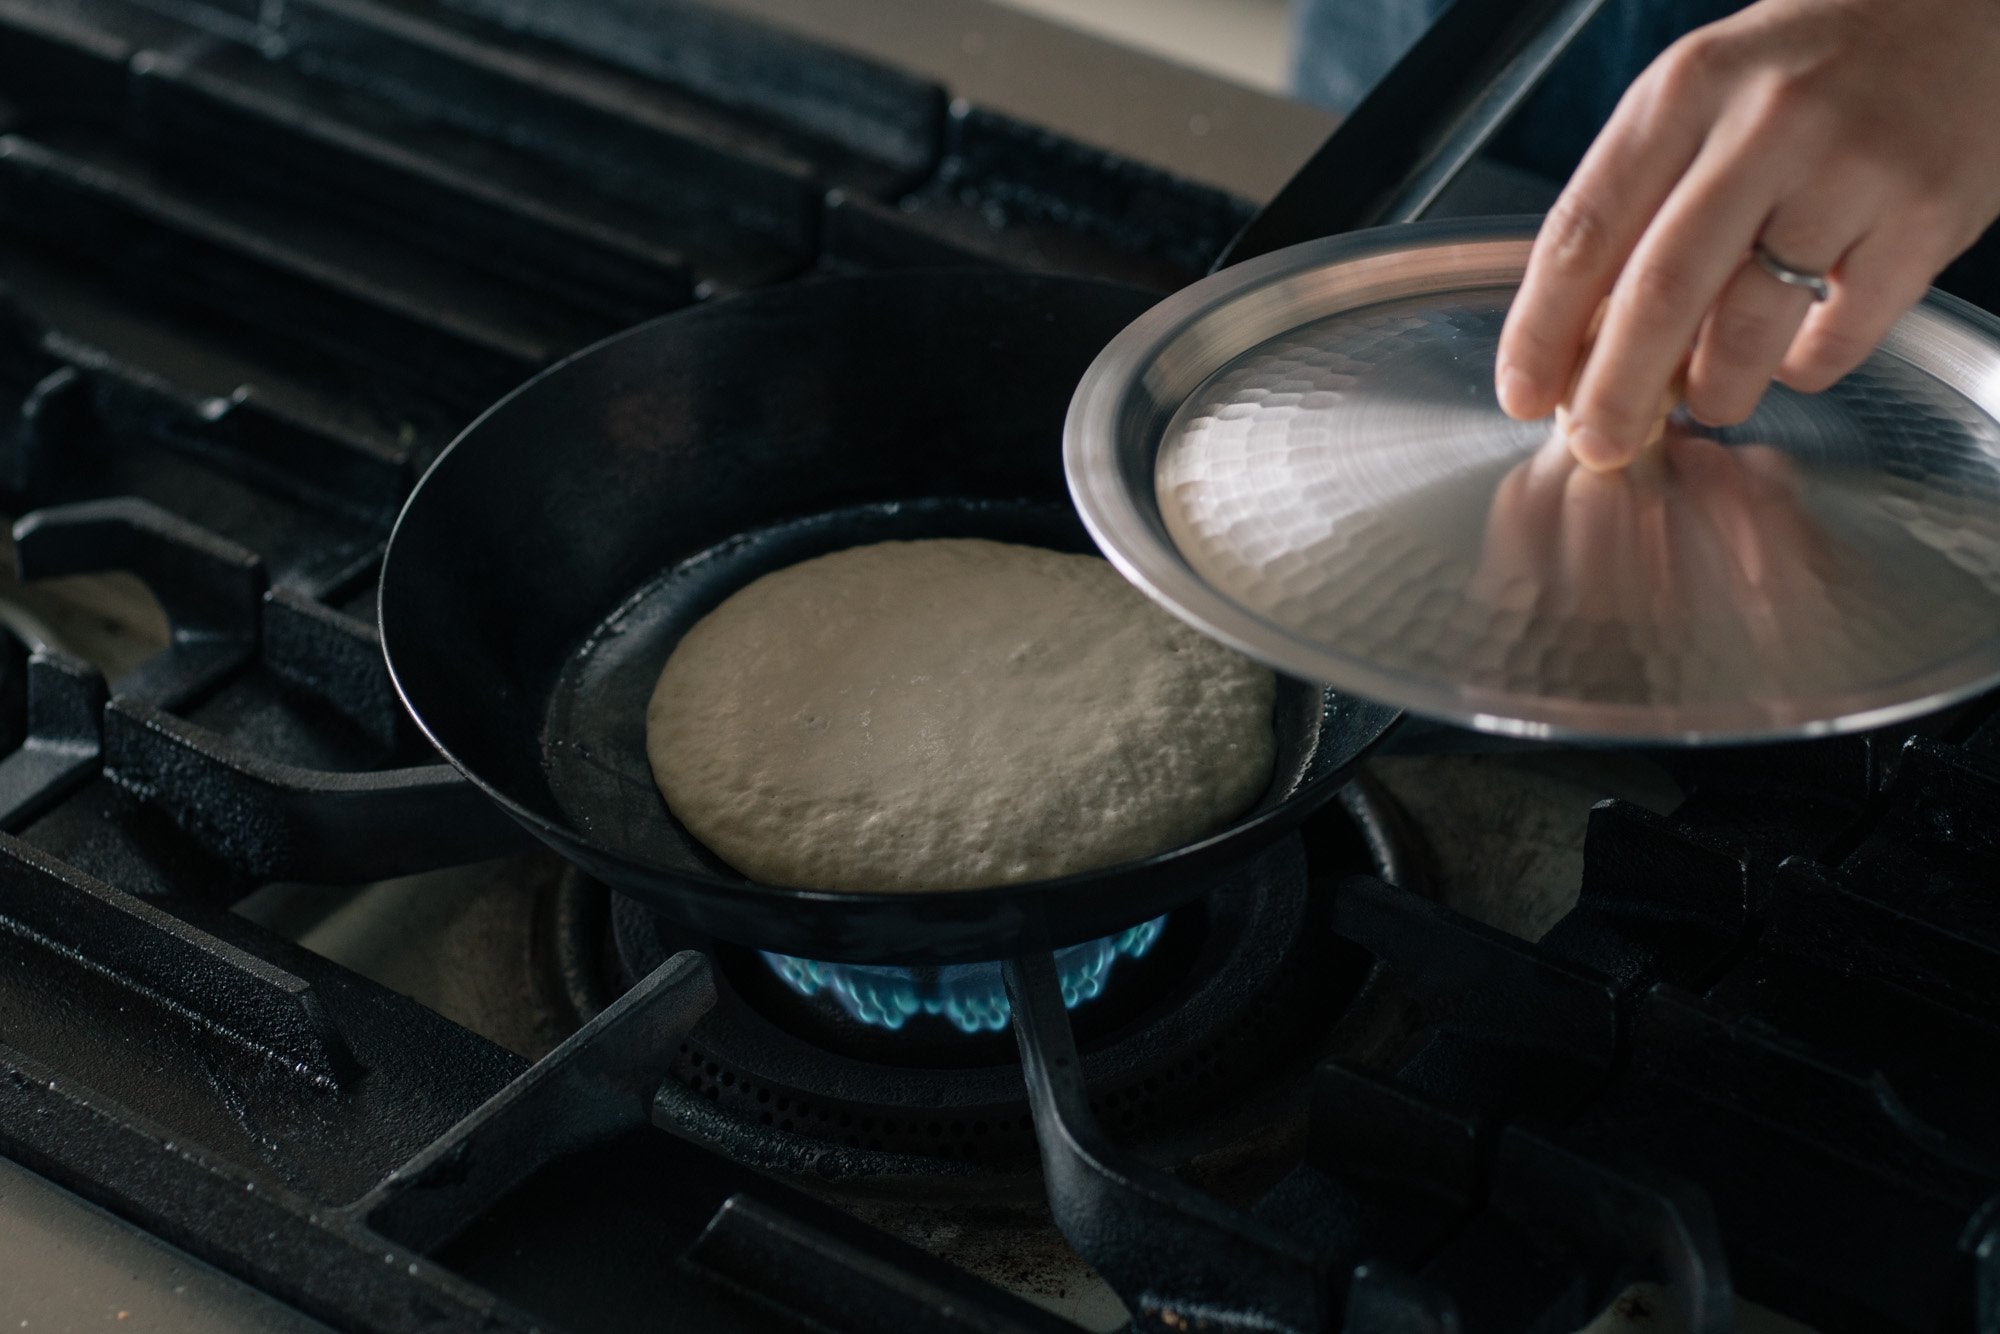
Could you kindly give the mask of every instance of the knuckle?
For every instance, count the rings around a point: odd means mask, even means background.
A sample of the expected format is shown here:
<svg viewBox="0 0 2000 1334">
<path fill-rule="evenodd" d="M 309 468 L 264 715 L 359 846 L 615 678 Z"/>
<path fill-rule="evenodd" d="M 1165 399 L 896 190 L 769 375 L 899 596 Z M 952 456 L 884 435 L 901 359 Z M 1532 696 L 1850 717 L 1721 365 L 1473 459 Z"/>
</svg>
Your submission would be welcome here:
<svg viewBox="0 0 2000 1334">
<path fill-rule="evenodd" d="M 1982 220 L 1963 207 L 1950 193 L 1948 183 L 1926 178 L 1907 185 L 1899 224 L 1909 239 L 1911 251 L 1938 255 L 1937 269 L 1970 246 L 1983 231 Z"/>
<path fill-rule="evenodd" d="M 1836 269 L 1836 295 L 1839 305 L 1825 312 L 1830 317 L 1816 323 L 1811 331 L 1815 340 L 1827 340 L 1835 352 L 1852 355 L 1855 363 L 1872 351 L 1875 340 L 1923 297 L 1937 271 L 1943 267 L 1943 257 L 1913 237 L 1891 266 L 1878 255 L 1873 261 Z"/>
<path fill-rule="evenodd" d="M 1578 403 L 1572 414 L 1574 420 L 1585 423 L 1615 439 L 1623 439 L 1635 435 L 1651 424 L 1630 408 L 1634 395 L 1614 387 L 1591 389 L 1580 395 Z"/>
<path fill-rule="evenodd" d="M 1819 393 L 1833 386 L 1841 377 L 1842 372 L 1835 371 L 1815 366 L 1802 364 L 1787 368 L 1782 377 L 1783 384 L 1797 392 L 1810 394 Z"/>
<path fill-rule="evenodd" d="M 1939 229 L 1937 236 L 1941 242 L 1936 248 L 1932 278 L 1945 267 L 1980 241 L 1990 223 L 1975 214 L 1971 215 L 1956 213 Z"/>
<path fill-rule="evenodd" d="M 1642 132 L 1657 128 L 1663 120 L 1675 114 L 1678 96 L 1685 97 L 1684 79 L 1670 67 L 1670 63 L 1663 55 L 1652 62 L 1629 86 L 1618 102 L 1613 119 L 1623 120 Z"/>
<path fill-rule="evenodd" d="M 1635 263 L 1625 279 L 1629 291 L 1624 303 L 1639 320 L 1657 319 L 1660 312 L 1678 307 L 1686 302 L 1692 290 L 1692 278 L 1681 265 L 1670 260 L 1655 258 Z"/>
<path fill-rule="evenodd" d="M 1561 387 L 1561 378 L 1567 366 L 1564 354 L 1555 341 L 1537 321 L 1511 320 L 1503 333 L 1496 359 L 1497 365 L 1515 378 L 1517 394 L 1523 392 L 1538 405 Z"/>
<path fill-rule="evenodd" d="M 1755 381 L 1734 373 L 1713 372 L 1707 375 L 1690 377 L 1685 400 L 1689 409 L 1697 419 L 1712 426 L 1736 425 L 1746 419 L 1754 410 L 1762 389 Z"/>
<path fill-rule="evenodd" d="M 1842 138 L 1838 125 L 1839 110 L 1816 82 L 1795 75 L 1785 74 L 1764 79 L 1750 98 L 1750 132 L 1758 142 L 1810 160 L 1821 160 L 1834 150 Z"/>
<path fill-rule="evenodd" d="M 1727 37 L 1710 28 L 1701 28 L 1689 33 L 1669 46 L 1656 61 L 1658 95 L 1669 102 L 1675 102 L 1706 90 L 1726 73 L 1730 59 L 1730 43 Z"/>
<path fill-rule="evenodd" d="M 1556 341 L 1541 326 L 1522 322 L 1519 326 L 1510 327 L 1504 332 L 1497 360 L 1504 362 L 1512 369 L 1533 374 L 1543 373 L 1556 354 Z"/>
<path fill-rule="evenodd" d="M 1852 330 L 1830 326 L 1818 329 L 1802 337 L 1789 362 L 1788 382 L 1795 388 L 1808 392 L 1817 392 L 1829 387 L 1864 360 L 1872 349 L 1872 343 Z"/>
<path fill-rule="evenodd" d="M 1894 300 L 1890 285 L 1893 280 L 1877 265 L 1844 261 L 1833 270 L 1834 285 L 1842 308 L 1832 313 L 1839 316 L 1838 324 L 1852 324 L 1856 312 L 1875 309 Z M 1838 325 L 1822 320 L 1809 330 L 1810 341 L 1826 337 Z"/>
<path fill-rule="evenodd" d="M 1893 214 L 1904 227 L 1920 227 L 1934 231 L 1956 232 L 1972 209 L 1968 200 L 1970 180 L 1962 162 L 1922 152 L 1908 152 L 1896 157 L 1885 152 L 1882 158 L 1871 163 L 1877 195 L 1891 203 Z"/>
<path fill-rule="evenodd" d="M 1955 211 L 1939 183 L 1914 173 L 1899 186 L 1902 197 L 1902 225 L 1913 238 L 1928 238 L 1956 234 L 1959 224 Z"/>
<path fill-rule="evenodd" d="M 1757 243 L 1781 262 L 1809 271 L 1825 275 L 1833 269 L 1846 246 L 1847 237 L 1833 226 L 1824 214 L 1804 214 L 1793 212 L 1773 222 L 1760 233 Z"/>
<path fill-rule="evenodd" d="M 1591 272 L 1604 262 L 1609 250 L 1609 227 L 1600 208 L 1579 192 L 1572 190 L 1563 192 L 1551 209 L 1543 227 L 1549 261 L 1560 274 L 1574 275 Z"/>
<path fill-rule="evenodd" d="M 1737 366 L 1762 354 L 1778 329 L 1774 321 L 1759 314 L 1744 311 L 1726 303 L 1716 311 L 1704 336 L 1711 355 L 1720 365 Z"/>
</svg>

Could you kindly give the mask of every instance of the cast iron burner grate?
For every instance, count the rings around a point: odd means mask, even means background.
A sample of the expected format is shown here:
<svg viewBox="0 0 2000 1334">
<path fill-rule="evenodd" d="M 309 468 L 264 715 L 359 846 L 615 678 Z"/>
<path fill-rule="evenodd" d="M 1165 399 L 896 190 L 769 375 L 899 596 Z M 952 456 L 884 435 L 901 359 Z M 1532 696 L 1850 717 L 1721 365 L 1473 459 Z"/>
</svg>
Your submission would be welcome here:
<svg viewBox="0 0 2000 1334">
<path fill-rule="evenodd" d="M 679 1048 L 657 1107 L 679 1131 L 765 1170 L 809 1174 L 815 1179 L 921 1177 L 958 1163 L 1025 1165 L 1036 1148 L 1012 1036 L 939 1024 L 885 1030 L 783 983 L 755 952 L 714 947 L 718 1001 Z M 1248 1100 L 1277 1070 L 1300 1065 L 1362 979 L 1359 955 L 1311 932 L 1306 844 L 1294 837 L 1239 868 L 1202 900 L 1165 918 L 1154 947 L 1126 964 L 1100 999 L 1074 1010 L 1094 1107 L 1122 1133 L 1145 1134 L 1196 1124 L 1219 1107 Z M 613 907 L 620 949 L 629 969 L 642 975 L 681 942 L 674 927 L 634 904 Z M 1344 872 L 1378 866 L 1359 827 L 1336 811 L 1314 826 L 1315 863 Z"/>
</svg>

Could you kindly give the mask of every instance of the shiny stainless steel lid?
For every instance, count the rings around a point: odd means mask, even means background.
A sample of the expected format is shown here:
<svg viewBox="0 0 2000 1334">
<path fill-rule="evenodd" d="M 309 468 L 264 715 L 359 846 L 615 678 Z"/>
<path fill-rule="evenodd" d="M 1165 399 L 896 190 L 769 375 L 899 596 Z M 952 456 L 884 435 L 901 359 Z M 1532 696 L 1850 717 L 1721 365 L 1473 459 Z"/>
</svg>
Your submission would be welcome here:
<svg viewBox="0 0 2000 1334">
<path fill-rule="evenodd" d="M 1676 416 L 1664 440 L 1627 471 L 1600 476 L 1575 467 L 1547 423 L 1515 423 L 1497 409 L 1490 381 L 1503 314 L 1526 264 L 1532 224 L 1452 220 L 1359 232 L 1289 248 L 1225 270 L 1165 300 L 1111 342 L 1080 383 L 1066 423 L 1065 460 L 1073 499 L 1099 546 L 1136 585 L 1194 626 L 1283 671 L 1428 715 L 1511 735 L 1696 743 L 1822 734 L 1888 724 L 2000 682 L 2000 320 L 1937 292 L 1904 318 L 1868 363 L 1820 396 L 1774 387 L 1747 424 L 1713 431 Z"/>
</svg>

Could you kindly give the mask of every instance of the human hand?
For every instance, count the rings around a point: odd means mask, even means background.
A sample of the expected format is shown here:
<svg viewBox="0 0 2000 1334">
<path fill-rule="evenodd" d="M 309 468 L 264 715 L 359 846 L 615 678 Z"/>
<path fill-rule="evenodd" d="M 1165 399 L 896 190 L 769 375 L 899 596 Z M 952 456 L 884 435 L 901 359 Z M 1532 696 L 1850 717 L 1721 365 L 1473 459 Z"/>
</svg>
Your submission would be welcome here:
<svg viewBox="0 0 2000 1334">
<path fill-rule="evenodd" d="M 1713 426 L 1747 418 L 1773 378 L 1805 393 L 1825 389 L 1861 362 L 1936 276 L 2000 214 L 2000 5 L 1991 0 L 1761 0 L 1731 18 L 1698 30 L 1668 49 L 1630 88 L 1542 226 L 1502 336 L 1495 378 L 1501 406 L 1526 420 L 1551 413 L 1568 389 L 1569 448 L 1588 467 L 1607 470 L 1631 462 L 1657 418 L 1656 405 L 1684 359 L 1688 411 Z M 1748 258 L 1759 243 L 1786 266 L 1827 276 L 1830 298 L 1815 306 L 1810 292 L 1782 283 Z M 1592 344 L 1585 333 L 1606 297 L 1603 329 Z"/>
</svg>

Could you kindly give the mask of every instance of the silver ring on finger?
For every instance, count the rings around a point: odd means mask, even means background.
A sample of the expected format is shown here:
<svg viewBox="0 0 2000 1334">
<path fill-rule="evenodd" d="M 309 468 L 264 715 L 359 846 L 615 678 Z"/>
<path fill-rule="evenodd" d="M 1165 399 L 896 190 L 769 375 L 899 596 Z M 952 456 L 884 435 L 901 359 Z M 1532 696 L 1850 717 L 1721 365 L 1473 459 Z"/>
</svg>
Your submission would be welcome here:
<svg viewBox="0 0 2000 1334">
<path fill-rule="evenodd" d="M 1809 292 L 1815 302 L 1824 302 L 1832 294 L 1826 275 L 1801 270 L 1785 264 L 1760 242 L 1752 247 L 1751 256 L 1755 263 L 1777 281 Z"/>
</svg>

